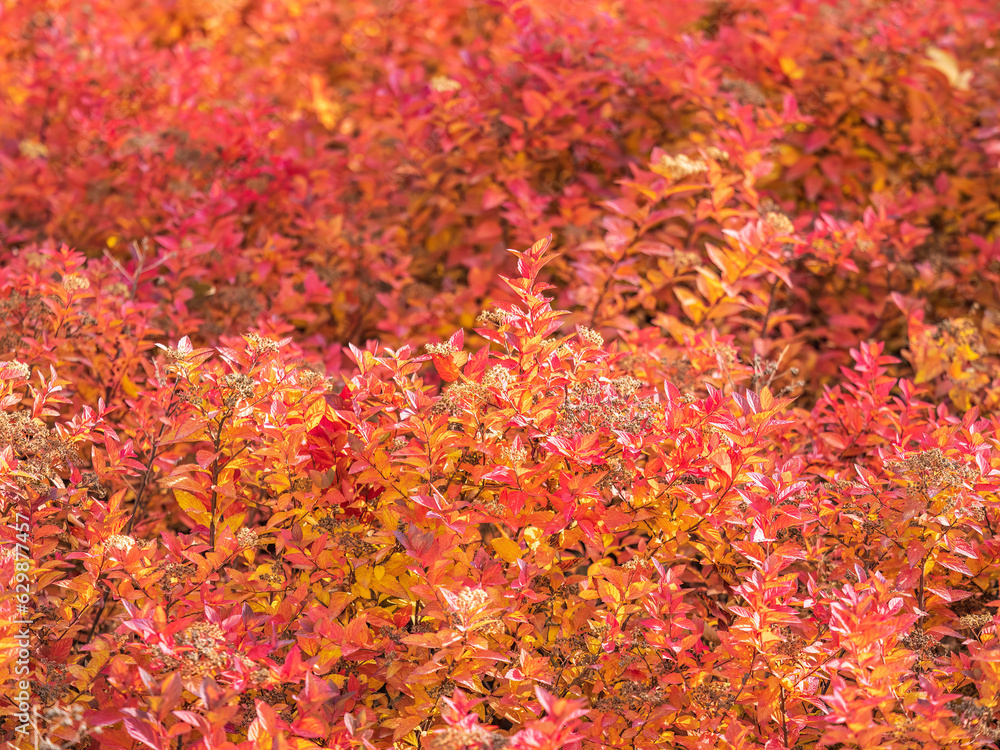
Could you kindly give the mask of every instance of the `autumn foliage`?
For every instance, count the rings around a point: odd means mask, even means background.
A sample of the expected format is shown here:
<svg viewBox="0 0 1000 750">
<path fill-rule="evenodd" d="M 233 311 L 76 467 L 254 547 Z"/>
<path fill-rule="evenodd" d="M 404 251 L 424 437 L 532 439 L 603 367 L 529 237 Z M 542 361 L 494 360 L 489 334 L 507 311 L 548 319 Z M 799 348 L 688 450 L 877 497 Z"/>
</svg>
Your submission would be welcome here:
<svg viewBox="0 0 1000 750">
<path fill-rule="evenodd" d="M 0 740 L 19 750 L 379 750 L 962 748 L 1000 743 L 1000 299 L 1000 8 L 994 0 L 628 0 L 115 0 L 0 0 L 0 641 Z M 17 685 L 28 681 L 39 735 L 19 733 Z M 30 629 L 30 675 L 18 673 L 18 634 Z"/>
</svg>

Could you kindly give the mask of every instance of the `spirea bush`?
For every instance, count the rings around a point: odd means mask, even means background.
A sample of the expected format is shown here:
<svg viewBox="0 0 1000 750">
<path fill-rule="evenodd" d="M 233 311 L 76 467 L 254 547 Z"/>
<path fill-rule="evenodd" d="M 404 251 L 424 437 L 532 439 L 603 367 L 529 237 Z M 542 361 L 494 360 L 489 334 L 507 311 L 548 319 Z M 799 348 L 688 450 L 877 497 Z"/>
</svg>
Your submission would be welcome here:
<svg viewBox="0 0 1000 750">
<path fill-rule="evenodd" d="M 0 3 L 0 457 L 1 741 L 46 750 L 397 750 L 964 748 L 1000 742 L 1000 653 L 995 621 L 1000 579 L 1000 368 L 999 8 L 988 0 L 700 2 L 212 0 L 29 1 Z"/>
</svg>

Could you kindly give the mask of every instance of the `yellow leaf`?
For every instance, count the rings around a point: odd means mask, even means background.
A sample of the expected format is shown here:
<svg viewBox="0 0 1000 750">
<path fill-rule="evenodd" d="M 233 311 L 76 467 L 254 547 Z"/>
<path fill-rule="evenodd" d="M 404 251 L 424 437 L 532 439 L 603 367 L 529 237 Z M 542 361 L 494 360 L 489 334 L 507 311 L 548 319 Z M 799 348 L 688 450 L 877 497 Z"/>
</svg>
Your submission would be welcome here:
<svg viewBox="0 0 1000 750">
<path fill-rule="evenodd" d="M 206 504 L 200 498 L 189 492 L 181 490 L 175 490 L 175 494 L 178 504 L 187 515 L 197 523 L 207 522 L 209 515 L 206 508 Z"/>
<path fill-rule="evenodd" d="M 783 73 L 791 80 L 799 80 L 805 76 L 805 72 L 792 58 L 786 57 L 781 57 L 779 60 L 779 64 Z"/>
<path fill-rule="evenodd" d="M 372 576 L 372 568 L 366 565 L 355 569 L 355 578 L 358 584 L 367 589 L 370 588 Z"/>
<path fill-rule="evenodd" d="M 789 167 L 800 161 L 802 157 L 802 152 L 793 146 L 784 144 L 778 147 L 778 163 L 782 166 Z"/>
<path fill-rule="evenodd" d="M 524 531 L 525 540 L 532 549 L 542 538 L 542 531 L 537 527 L 527 527 Z"/>
<path fill-rule="evenodd" d="M 957 407 L 967 412 L 972 407 L 971 394 L 969 390 L 961 385 L 956 385 L 949 390 L 949 397 Z"/>
<path fill-rule="evenodd" d="M 924 574 L 927 575 L 933 572 L 934 567 L 936 562 L 933 555 L 931 555 L 925 560 L 924 565 Z"/>
<path fill-rule="evenodd" d="M 741 269 L 740 264 L 737 259 L 733 257 L 734 251 L 728 248 L 722 248 L 706 243 L 706 250 L 711 260 L 722 272 L 722 282 L 728 285 L 733 283 L 738 280 L 741 274 Z"/>
<path fill-rule="evenodd" d="M 972 70 L 962 71 L 959 67 L 958 61 L 951 53 L 936 47 L 932 47 L 927 50 L 927 59 L 921 62 L 925 65 L 934 68 L 943 74 L 954 88 L 965 91 L 970 90 L 970 84 L 973 74 Z"/>
<path fill-rule="evenodd" d="M 699 275 L 696 280 L 696 284 L 699 291 L 706 299 L 710 305 L 713 305 L 726 295 L 718 276 L 709 269 L 703 266 L 701 266 L 696 269 Z"/>
<path fill-rule="evenodd" d="M 523 551 L 518 543 L 508 538 L 497 538 L 491 540 L 491 544 L 499 557 L 509 564 L 513 563 L 522 557 Z"/>
<path fill-rule="evenodd" d="M 598 579 L 596 582 L 598 592 L 604 602 L 617 604 L 621 602 L 621 592 L 616 588 L 603 579 Z"/>
<path fill-rule="evenodd" d="M 705 317 L 705 306 L 701 300 L 690 290 L 676 285 L 673 290 L 684 311 L 692 321 L 696 325 L 701 323 Z"/>
<path fill-rule="evenodd" d="M 129 379 L 127 375 L 124 375 L 122 379 L 122 387 L 125 393 L 130 397 L 134 398 L 138 394 L 138 390 L 134 383 Z"/>
<path fill-rule="evenodd" d="M 341 118 L 342 110 L 341 106 L 326 97 L 322 77 L 315 74 L 310 77 L 310 84 L 313 101 L 313 107 L 320 122 L 327 130 L 333 130 Z"/>
<path fill-rule="evenodd" d="M 13 85 L 7 87 L 6 92 L 15 105 L 20 105 L 26 100 L 29 94 L 28 90 L 22 87 Z"/>
</svg>

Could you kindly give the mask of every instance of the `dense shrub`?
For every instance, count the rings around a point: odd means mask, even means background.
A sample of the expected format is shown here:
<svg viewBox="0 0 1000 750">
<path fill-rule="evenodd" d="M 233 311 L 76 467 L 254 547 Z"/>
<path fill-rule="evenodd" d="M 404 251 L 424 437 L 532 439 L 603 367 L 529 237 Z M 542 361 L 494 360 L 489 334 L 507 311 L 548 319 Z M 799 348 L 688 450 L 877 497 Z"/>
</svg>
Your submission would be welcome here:
<svg viewBox="0 0 1000 750">
<path fill-rule="evenodd" d="M 37 737 L 17 731 L 22 679 L 38 712 L 40 746 L 107 750 L 245 748 L 963 748 L 1000 739 L 997 668 L 1000 356 L 999 8 L 988 0 L 805 2 L 414 1 L 0 2 L 0 77 L 7 113 L 0 121 L 0 466 L 3 530 L 4 740 L 26 749 Z M 19 671 L 22 629 L 30 631 L 30 675 Z"/>
</svg>

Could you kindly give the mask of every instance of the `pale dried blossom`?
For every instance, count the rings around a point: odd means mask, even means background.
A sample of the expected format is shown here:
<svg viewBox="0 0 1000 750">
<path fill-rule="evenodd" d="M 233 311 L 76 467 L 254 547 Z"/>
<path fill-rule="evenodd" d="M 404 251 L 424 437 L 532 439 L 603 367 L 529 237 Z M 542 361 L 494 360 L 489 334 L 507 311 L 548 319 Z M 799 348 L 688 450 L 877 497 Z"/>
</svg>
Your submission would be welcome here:
<svg viewBox="0 0 1000 750">
<path fill-rule="evenodd" d="M 643 385 L 642 381 L 630 376 L 623 376 L 612 381 L 612 385 L 620 397 L 624 398 L 628 398 L 634 395 Z"/>
<path fill-rule="evenodd" d="M 236 539 L 238 545 L 240 549 L 247 549 L 254 548 L 260 545 L 260 538 L 256 531 L 245 527 L 243 527 L 237 532 Z"/>
<path fill-rule="evenodd" d="M 145 548 L 155 546 L 155 540 L 138 540 L 130 535 L 120 534 L 113 534 L 104 541 L 104 549 L 110 552 L 116 551 L 123 552 L 127 552 L 135 548 Z"/>
<path fill-rule="evenodd" d="M 38 750 L 67 750 L 74 747 L 86 747 L 88 740 L 86 739 L 89 727 L 84 717 L 85 707 L 78 703 L 67 705 L 61 702 L 56 705 L 46 709 L 42 713 L 48 733 L 38 738 Z M 54 742 L 53 737 L 58 740 L 68 735 L 74 736 L 70 739 Z M 60 730 L 61 737 L 55 735 L 54 730 Z"/>
<path fill-rule="evenodd" d="M 729 152 L 717 146 L 710 146 L 705 149 L 705 154 L 710 158 L 716 161 L 725 161 L 729 159 Z"/>
<path fill-rule="evenodd" d="M 723 369 L 727 369 L 738 361 L 739 357 L 738 353 L 733 347 L 726 344 L 717 344 L 708 348 L 707 351 L 716 357 L 719 364 Z"/>
<path fill-rule="evenodd" d="M 583 383 L 575 383 L 568 388 L 563 402 L 559 407 L 560 418 L 556 426 L 556 432 L 563 436 L 578 434 L 592 434 L 602 428 L 637 434 L 654 414 L 651 400 L 647 398 L 634 398 L 631 394 L 626 395 L 614 387 L 618 381 L 602 382 L 593 380 Z M 622 378 L 625 393 L 631 389 L 631 382 Z"/>
<path fill-rule="evenodd" d="M 445 596 L 453 612 L 453 623 L 467 629 L 483 630 L 487 635 L 499 633 L 502 629 L 502 625 L 497 619 L 484 616 L 484 612 L 491 604 L 488 592 L 481 588 L 465 587 L 455 594 L 449 594 Z"/>
<path fill-rule="evenodd" d="M 978 475 L 976 469 L 959 461 L 949 458 L 937 447 L 911 455 L 905 459 L 885 461 L 886 467 L 911 475 L 908 479 L 908 486 L 912 489 L 925 492 L 931 488 L 945 488 L 958 487 L 975 479 Z"/>
<path fill-rule="evenodd" d="M 171 347 L 157 343 L 156 346 L 162 349 L 165 357 L 168 362 L 185 362 L 190 354 L 190 351 L 186 351 L 176 347 Z"/>
<path fill-rule="evenodd" d="M 971 614 L 960 617 L 960 623 L 961 627 L 969 629 L 978 629 L 993 623 L 993 617 L 989 614 Z"/>
<path fill-rule="evenodd" d="M 993 708 L 984 705 L 979 701 L 969 697 L 962 697 L 947 703 L 948 707 L 954 714 L 952 721 L 974 737 L 982 737 L 992 740 L 1000 740 L 1000 724 L 995 717 Z"/>
<path fill-rule="evenodd" d="M 683 154 L 674 156 L 665 154 L 660 159 L 657 166 L 664 170 L 671 179 L 678 180 L 696 174 L 706 172 L 708 168 L 707 164 L 701 160 L 694 160 Z"/>
<path fill-rule="evenodd" d="M 500 365 L 495 365 L 488 370 L 483 380 L 483 385 L 487 387 L 495 387 L 501 390 L 507 389 L 516 379 L 514 374 L 508 369 Z"/>
<path fill-rule="evenodd" d="M 168 587 L 171 587 L 189 579 L 196 573 L 197 569 L 195 565 L 190 563 L 167 563 L 163 565 L 164 575 L 161 582 Z"/>
<path fill-rule="evenodd" d="M 778 235 L 791 235 L 794 231 L 794 226 L 788 216 L 782 212 L 778 211 L 765 212 L 763 217 L 766 224 Z"/>
<path fill-rule="evenodd" d="M 762 89 L 756 83 L 742 79 L 733 79 L 723 75 L 720 86 L 721 91 L 734 93 L 738 102 L 742 104 L 750 104 L 757 107 L 763 107 L 767 102 L 767 98 Z"/>
<path fill-rule="evenodd" d="M 593 346 L 599 348 L 604 345 L 604 339 L 602 335 L 595 330 L 582 326 L 578 332 L 579 337 Z"/>
<path fill-rule="evenodd" d="M 430 343 L 425 346 L 427 352 L 433 355 L 446 356 L 456 352 L 455 346 L 448 342 L 444 342 L 442 343 Z"/>
<path fill-rule="evenodd" d="M 674 262 L 679 269 L 693 268 L 699 266 L 702 262 L 702 257 L 697 251 L 685 250 L 675 250 L 673 256 Z"/>
<path fill-rule="evenodd" d="M 489 594 L 483 589 L 479 588 L 465 587 L 458 592 L 456 599 L 456 611 L 460 614 L 473 614 L 478 612 L 484 608 L 489 604 Z"/>
<path fill-rule="evenodd" d="M 246 399 L 252 398 L 254 394 L 254 380 L 249 376 L 239 373 L 230 373 L 222 378 L 224 386 L 232 391 L 224 398 L 223 403 L 228 407 L 234 406 L 241 398 Z"/>
<path fill-rule="evenodd" d="M 430 86 L 433 91 L 438 92 L 451 92 L 460 90 L 462 87 L 459 82 L 444 75 L 436 75 L 430 81 Z"/>
<path fill-rule="evenodd" d="M 775 649 L 778 654 L 785 657 L 793 658 L 797 656 L 806 645 L 805 641 L 801 638 L 793 633 L 791 629 L 785 626 L 776 628 L 776 634 L 781 637 L 781 641 L 776 644 Z"/>
<path fill-rule="evenodd" d="M 11 380 L 26 379 L 30 376 L 30 366 L 17 360 L 13 360 L 0 363 L 0 377 Z"/>
<path fill-rule="evenodd" d="M 663 705 L 668 699 L 666 691 L 659 687 L 650 687 L 638 682 L 626 682 L 621 688 L 619 694 L 604 696 L 597 701 L 595 707 L 599 710 L 617 713 L 625 711 L 639 712 Z"/>
<path fill-rule="evenodd" d="M 43 158 L 48 156 L 49 151 L 46 145 L 38 141 L 32 140 L 21 140 L 18 145 L 21 155 L 30 159 Z"/>
<path fill-rule="evenodd" d="M 488 397 L 489 393 L 485 385 L 477 383 L 453 383 L 444 388 L 442 395 L 432 408 L 432 414 L 441 414 L 446 413 L 453 416 L 458 414 L 462 409 L 470 406 L 474 408 L 484 403 Z"/>
<path fill-rule="evenodd" d="M 504 515 L 504 507 L 496 497 L 492 495 L 478 497 L 475 504 L 484 512 L 494 517 L 498 517 Z"/>
<path fill-rule="evenodd" d="M 477 318 L 477 322 L 482 323 L 492 323 L 499 326 L 509 325 L 515 318 L 512 314 L 501 310 L 487 310 L 481 312 Z"/>
<path fill-rule="evenodd" d="M 633 557 L 624 563 L 623 567 L 627 570 L 634 570 L 640 572 L 649 573 L 656 569 L 655 568 L 653 561 L 645 558 Z"/>
<path fill-rule="evenodd" d="M 621 457 L 610 457 L 605 464 L 595 468 L 608 473 L 595 485 L 600 489 L 613 489 L 622 497 L 630 498 L 636 474 L 635 470 L 628 467 Z"/>
<path fill-rule="evenodd" d="M 9 445 L 19 454 L 18 473 L 13 480 L 21 487 L 31 487 L 38 491 L 44 491 L 53 483 L 61 483 L 57 469 L 62 466 L 73 466 L 79 463 L 78 451 L 54 429 L 50 429 L 39 419 L 32 418 L 29 411 L 0 412 L 0 446 Z"/>
<path fill-rule="evenodd" d="M 255 351 L 267 353 L 272 353 L 279 350 L 280 344 L 274 340 L 261 336 L 256 333 L 248 333 L 243 336 Z"/>
<path fill-rule="evenodd" d="M 64 278 L 61 283 L 63 288 L 70 292 L 85 290 L 90 287 L 90 281 L 85 277 L 78 274 L 73 274 Z"/>
<path fill-rule="evenodd" d="M 501 456 L 504 461 L 515 467 L 522 465 L 528 459 L 528 451 L 524 448 L 517 448 L 506 446 L 501 446 Z"/>
<path fill-rule="evenodd" d="M 855 242 L 856 246 L 859 251 L 866 254 L 874 252 L 876 248 L 876 244 L 867 238 L 860 238 Z"/>
<path fill-rule="evenodd" d="M 137 545 L 137 540 L 133 537 L 129 535 L 114 534 L 105 541 L 105 547 L 108 548 L 126 551 L 130 550 Z"/>
<path fill-rule="evenodd" d="M 248 670 L 253 670 L 256 665 L 252 660 L 232 650 L 224 632 L 218 625 L 206 622 L 197 622 L 175 636 L 175 642 L 183 651 L 178 659 L 165 659 L 167 669 L 180 667 L 182 677 L 189 679 L 195 677 L 216 674 L 229 668 L 235 662 L 239 662 Z"/>
<path fill-rule="evenodd" d="M 315 370 L 309 369 L 302 369 L 298 371 L 298 381 L 300 385 L 306 388 L 311 388 L 323 380 L 323 375 Z"/>
</svg>

